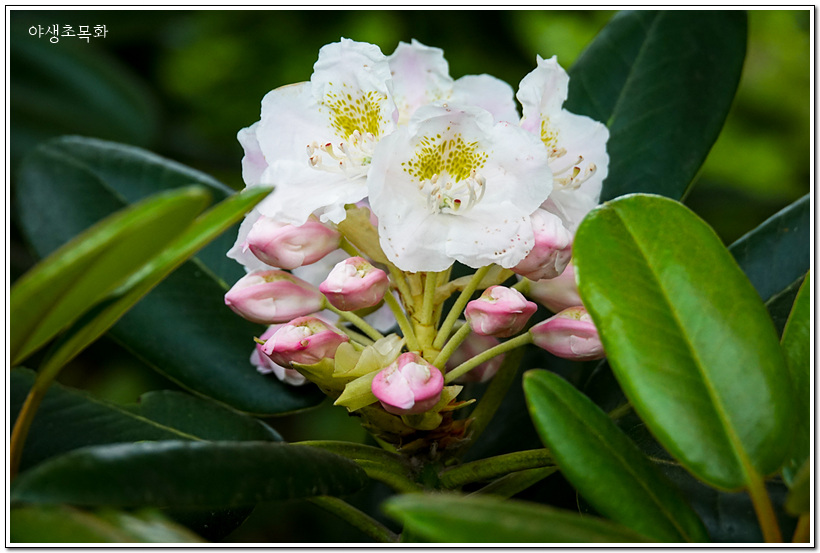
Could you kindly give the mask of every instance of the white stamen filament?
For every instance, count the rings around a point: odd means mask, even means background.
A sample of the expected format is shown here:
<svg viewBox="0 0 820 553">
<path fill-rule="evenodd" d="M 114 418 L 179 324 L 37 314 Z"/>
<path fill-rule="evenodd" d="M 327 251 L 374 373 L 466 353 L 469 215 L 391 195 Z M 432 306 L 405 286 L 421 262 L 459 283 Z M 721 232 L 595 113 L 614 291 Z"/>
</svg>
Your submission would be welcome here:
<svg viewBox="0 0 820 553">
<path fill-rule="evenodd" d="M 469 177 L 458 182 L 449 179 L 448 175 L 434 174 L 431 178 L 421 182 L 418 189 L 426 196 L 426 203 L 429 210 L 433 213 L 444 213 L 453 214 L 469 210 L 482 200 L 486 187 L 486 179 L 473 169 Z M 443 183 L 438 182 L 443 179 Z"/>
<path fill-rule="evenodd" d="M 350 179 L 362 177 L 366 175 L 377 141 L 376 137 L 371 133 L 362 133 L 356 130 L 348 137 L 347 141 L 342 141 L 335 146 L 331 143 L 320 145 L 316 142 L 307 145 L 306 150 L 310 166 L 316 169 L 334 173 L 341 173 Z M 326 160 L 322 154 L 326 155 L 331 159 Z"/>
</svg>

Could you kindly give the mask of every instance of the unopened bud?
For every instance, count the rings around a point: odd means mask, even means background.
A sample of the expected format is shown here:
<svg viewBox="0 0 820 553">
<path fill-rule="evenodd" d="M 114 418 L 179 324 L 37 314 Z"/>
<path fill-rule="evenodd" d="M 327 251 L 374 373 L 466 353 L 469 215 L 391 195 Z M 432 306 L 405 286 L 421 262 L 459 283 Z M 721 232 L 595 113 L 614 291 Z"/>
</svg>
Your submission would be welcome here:
<svg viewBox="0 0 820 553">
<path fill-rule="evenodd" d="M 439 401 L 444 383 L 443 375 L 439 369 L 427 363 L 424 359 L 414 352 L 409 352 L 401 355 L 391 364 L 376 375 L 372 382 L 371 389 L 373 393 L 387 412 L 398 415 L 404 415 L 422 413 L 432 408 Z"/>
<path fill-rule="evenodd" d="M 281 381 L 287 384 L 295 386 L 300 386 L 306 383 L 307 379 L 296 370 L 284 367 L 277 364 L 268 356 L 262 350 L 263 344 L 257 343 L 250 357 L 250 362 L 256 367 L 258 372 L 262 374 L 273 374 Z M 282 325 L 272 325 L 258 338 L 263 342 L 268 340 Z"/>
<path fill-rule="evenodd" d="M 562 310 L 570 307 L 583 305 L 578 291 L 573 264 L 570 262 L 565 269 L 562 274 L 554 278 L 534 281 L 530 284 L 528 294 L 532 299 L 556 313 Z"/>
<path fill-rule="evenodd" d="M 603 358 L 605 354 L 598 332 L 591 318 L 584 307 L 576 306 L 564 310 L 550 318 L 534 326 L 530 330 L 535 345 L 559 357 L 577 361 L 583 361 Z"/>
<path fill-rule="evenodd" d="M 264 324 L 283 323 L 295 318 L 320 311 L 323 305 L 323 296 L 316 287 L 284 271 L 276 270 L 264 270 L 251 273 L 241 278 L 225 295 L 225 302 L 231 309 L 244 318 L 253 322 Z"/>
<path fill-rule="evenodd" d="M 532 280 L 549 279 L 559 276 L 565 269 L 570 260 L 572 252 L 572 234 L 564 226 L 557 216 L 543 209 L 539 209 L 531 215 L 535 241 L 535 245 L 528 255 L 518 264 L 512 270 L 516 273 Z"/>
<path fill-rule="evenodd" d="M 350 340 L 347 336 L 335 330 L 325 322 L 315 317 L 308 316 L 295 319 L 279 328 L 265 343 L 262 348 L 262 352 L 267 355 L 276 363 L 286 367 L 293 363 L 305 365 L 312 365 L 326 358 L 333 358 L 338 347 L 342 343 Z"/>
<path fill-rule="evenodd" d="M 314 263 L 339 247 L 340 235 L 337 231 L 315 220 L 309 220 L 301 225 L 292 225 L 279 222 L 262 215 L 254 224 L 247 237 L 247 246 L 258 259 L 271 266 L 289 270 Z"/>
<path fill-rule="evenodd" d="M 537 309 L 537 305 L 527 300 L 521 293 L 514 289 L 501 286 L 489 286 L 479 298 L 468 303 L 465 312 L 465 317 L 473 330 L 476 334 L 500 337 L 509 337 L 519 332 L 524 326 Z"/>
<path fill-rule="evenodd" d="M 376 268 L 364 259 L 360 257 L 351 257 L 339 263 L 332 269 L 327 278 L 319 287 L 320 291 L 324 294 L 332 305 L 343 311 L 353 311 L 374 306 L 381 302 L 390 285 L 385 272 Z"/>
</svg>

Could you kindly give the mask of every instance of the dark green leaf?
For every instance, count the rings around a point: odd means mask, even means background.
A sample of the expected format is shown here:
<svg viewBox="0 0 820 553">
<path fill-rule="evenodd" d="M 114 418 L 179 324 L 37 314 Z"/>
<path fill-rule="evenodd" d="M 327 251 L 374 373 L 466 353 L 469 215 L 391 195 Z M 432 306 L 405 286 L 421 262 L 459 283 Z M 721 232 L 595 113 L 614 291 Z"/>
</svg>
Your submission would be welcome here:
<svg viewBox="0 0 820 553">
<path fill-rule="evenodd" d="M 260 421 L 235 412 L 210 401 L 179 392 L 165 391 L 149 392 L 141 397 L 138 404 L 125 407 L 97 399 L 87 394 L 55 383 L 49 389 L 35 417 L 26 442 L 21 463 L 22 471 L 47 459 L 84 446 L 146 440 L 281 440 L 278 434 Z M 10 424 L 14 424 L 24 400 L 34 381 L 35 372 L 25 369 L 13 369 L 10 374 Z"/>
<path fill-rule="evenodd" d="M 319 495 L 340 495 L 355 492 L 367 483 L 367 476 L 355 463 L 337 455 L 315 449 L 268 442 L 203 442 L 165 441 L 95 446 L 76 450 L 45 462 L 18 476 L 14 483 L 11 495 L 13 501 L 37 503 L 66 503 L 80 505 L 183 507 L 226 507 L 256 504 L 263 501 L 311 497 Z"/>
<path fill-rule="evenodd" d="M 531 415 L 542 439 L 551 452 L 563 475 L 599 513 L 657 541 L 680 542 L 705 542 L 709 540 L 702 523 L 673 486 L 660 475 L 652 464 L 616 426 L 613 421 L 590 400 L 558 375 L 541 370 L 525 373 L 524 387 Z"/>
<path fill-rule="evenodd" d="M 796 415 L 794 440 L 790 455 L 784 468 L 784 473 L 787 483 L 791 483 L 795 473 L 809 458 L 811 435 L 810 425 L 811 421 L 811 324 L 810 275 L 807 274 L 796 298 L 782 337 L 781 343 L 786 359 L 794 391 L 791 401 L 794 402 Z"/>
<path fill-rule="evenodd" d="M 810 195 L 805 196 L 782 210 L 732 244 L 729 249 L 764 301 L 768 301 L 799 279 L 809 270 L 810 260 Z"/>
<path fill-rule="evenodd" d="M 46 343 L 125 280 L 130 275 L 154 256 L 183 230 L 209 203 L 209 194 L 201 188 L 191 187 L 158 194 L 129 208 L 121 210 L 81 234 L 45 259 L 22 277 L 12 289 L 10 315 L 15 322 L 11 330 L 11 364 L 17 364 Z"/>
<path fill-rule="evenodd" d="M 792 439 L 792 391 L 785 363 L 772 323 L 759 297 L 711 228 L 681 204 L 658 196 L 632 195 L 594 209 L 578 230 L 573 248 L 581 295 L 601 334 L 609 362 L 627 398 L 661 444 L 688 469 L 708 483 L 724 489 L 742 489 L 755 474 L 769 475 L 780 467 Z"/>
<path fill-rule="evenodd" d="M 63 505 L 57 506 L 34 506 L 12 509 L 10 515 L 11 543 L 182 543 L 203 541 L 199 536 L 172 522 L 156 511 L 146 510 L 130 513 L 108 509 L 93 513 Z"/>
<path fill-rule="evenodd" d="M 451 543 L 566 543 L 644 542 L 649 540 L 625 528 L 605 520 L 527 502 L 476 496 L 465 497 L 454 495 L 411 494 L 399 496 L 387 501 L 383 508 L 389 515 L 403 523 L 406 529 L 434 542 Z"/>
<path fill-rule="evenodd" d="M 782 334 L 789 316 L 798 292 L 805 278 L 801 277 L 781 292 L 775 295 L 765 303 L 774 324 L 778 334 L 782 336 Z"/>
<path fill-rule="evenodd" d="M 141 301 L 111 329 L 111 335 L 148 364 L 182 386 L 246 412 L 272 415 L 316 405 L 324 396 L 312 387 L 295 388 L 257 373 L 248 361 L 254 346 L 252 338 L 261 334 L 265 328 L 242 319 L 225 307 L 223 297 L 228 284 L 244 273 L 239 265 L 224 255 L 235 239 L 235 230 L 217 237 L 190 262 L 185 263 Z M 41 256 L 108 213 L 155 191 L 195 182 L 207 187 L 218 200 L 224 198 L 232 191 L 206 175 L 139 149 L 101 141 L 70 137 L 47 142 L 29 156 L 21 172 L 18 198 L 24 231 Z M 222 204 L 204 216 L 167 256 L 159 260 L 154 273 L 141 285 L 125 293 L 122 303 L 103 306 L 99 320 L 72 337 L 72 344 L 62 353 L 68 358 L 94 340 L 143 294 L 179 262 L 202 246 L 229 220 L 238 216 L 234 210 L 243 205 L 249 210 L 259 199 L 260 190 L 250 190 L 240 196 Z M 43 225 L 43 217 L 55 218 L 54 224 Z"/>
<path fill-rule="evenodd" d="M 144 146 L 148 146 L 155 138 L 158 124 L 157 112 L 145 86 L 125 67 L 115 60 L 102 56 L 97 48 L 58 46 L 26 36 L 20 36 L 10 42 L 11 77 L 9 84 L 12 140 L 10 144 L 12 159 L 17 162 L 27 152 L 46 139 L 65 134 L 79 134 Z"/>
<path fill-rule="evenodd" d="M 616 15 L 579 58 L 570 71 L 569 97 L 565 106 L 569 111 L 586 115 L 607 124 L 610 130 L 608 176 L 604 184 L 602 199 L 607 200 L 630 192 L 651 192 L 678 199 L 683 196 L 718 135 L 729 109 L 739 81 L 746 48 L 746 17 L 743 11 L 708 11 L 676 10 L 623 12 Z"/>
</svg>

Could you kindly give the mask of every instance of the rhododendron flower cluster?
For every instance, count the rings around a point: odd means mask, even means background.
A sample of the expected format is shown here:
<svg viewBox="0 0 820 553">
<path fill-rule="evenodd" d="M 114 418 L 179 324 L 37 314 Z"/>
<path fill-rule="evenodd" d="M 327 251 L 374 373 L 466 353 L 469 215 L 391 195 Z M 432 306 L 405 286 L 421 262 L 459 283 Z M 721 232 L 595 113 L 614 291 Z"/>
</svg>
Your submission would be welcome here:
<svg viewBox="0 0 820 553">
<path fill-rule="evenodd" d="M 257 338 L 251 361 L 260 370 L 293 385 L 311 382 L 356 416 L 379 439 L 406 453 L 425 447 L 442 450 L 469 439 L 470 418 L 455 411 L 472 403 L 453 382 L 485 382 L 507 368 L 500 362 L 511 349 L 532 343 L 560 357 L 583 360 L 604 356 L 596 330 L 582 306 L 571 265 L 573 235 L 583 217 L 597 204 L 608 166 L 606 126 L 563 109 L 570 79 L 555 59 L 536 59 L 536 68 L 522 79 L 517 93 L 507 84 L 486 74 L 452 79 L 442 51 L 417 42 L 403 43 L 388 57 L 376 46 L 345 39 L 321 48 L 310 81 L 277 88 L 263 98 L 260 120 L 237 134 L 243 148 L 242 173 L 247 186 L 273 185 L 273 192 L 246 217 L 229 256 L 244 265 L 248 274 L 225 295 L 226 304 L 245 319 L 271 326 Z M 542 322 L 533 321 L 538 307 L 526 295 L 558 314 Z"/>
</svg>

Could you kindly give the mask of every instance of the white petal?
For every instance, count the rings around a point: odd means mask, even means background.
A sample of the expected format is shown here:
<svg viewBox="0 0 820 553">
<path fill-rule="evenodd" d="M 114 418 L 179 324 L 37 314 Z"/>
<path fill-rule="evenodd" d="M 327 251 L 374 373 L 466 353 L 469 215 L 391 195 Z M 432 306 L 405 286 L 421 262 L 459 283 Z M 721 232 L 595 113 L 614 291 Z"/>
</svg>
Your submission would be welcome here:
<svg viewBox="0 0 820 553">
<path fill-rule="evenodd" d="M 258 121 L 252 125 L 239 131 L 237 135 L 237 138 L 244 150 L 244 156 L 242 160 L 242 173 L 243 179 L 247 186 L 252 186 L 260 183 L 260 178 L 268 165 L 260 146 L 257 137 Z"/>
<path fill-rule="evenodd" d="M 393 92 L 399 111 L 401 123 L 406 123 L 418 108 L 428 103 L 447 100 L 453 88 L 453 80 L 450 76 L 448 65 L 441 49 L 426 46 L 413 39 L 411 44 L 400 42 L 394 53 L 388 59 L 393 81 Z"/>
<path fill-rule="evenodd" d="M 523 118 L 520 126 L 531 132 L 538 132 L 542 119 L 550 117 L 558 113 L 567 97 L 569 77 L 563 68 L 559 65 L 555 56 L 546 61 L 537 55 L 537 68 L 523 78 L 519 86 L 517 97 L 523 108 Z"/>
<path fill-rule="evenodd" d="M 469 75 L 462 77 L 455 81 L 451 98 L 452 103 L 478 106 L 490 112 L 496 121 L 518 122 L 519 116 L 514 99 L 514 90 L 508 83 L 489 75 L 484 75 Z"/>
</svg>

